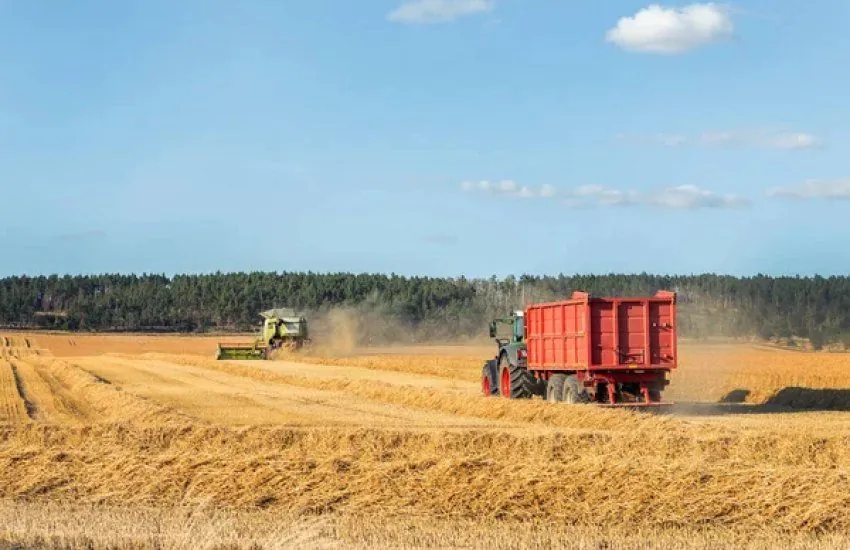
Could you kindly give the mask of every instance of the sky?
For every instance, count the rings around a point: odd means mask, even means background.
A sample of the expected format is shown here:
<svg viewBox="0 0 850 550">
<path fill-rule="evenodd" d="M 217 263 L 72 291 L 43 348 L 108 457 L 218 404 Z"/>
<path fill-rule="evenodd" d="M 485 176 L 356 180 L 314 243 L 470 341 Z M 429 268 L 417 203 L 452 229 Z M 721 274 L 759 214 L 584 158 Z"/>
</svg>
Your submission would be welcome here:
<svg viewBox="0 0 850 550">
<path fill-rule="evenodd" d="M 850 83 L 849 3 L 844 0 L 742 0 L 732 3 L 653 3 L 627 0 L 318 0 L 304 1 L 144 0 L 2 0 L 0 16 L 0 275 L 125 272 L 194 273 L 237 271 L 391 272 L 409 275 L 488 277 L 492 275 L 623 272 L 806 275 L 846 274 L 850 267 L 850 165 L 850 111 L 846 98 Z"/>
</svg>

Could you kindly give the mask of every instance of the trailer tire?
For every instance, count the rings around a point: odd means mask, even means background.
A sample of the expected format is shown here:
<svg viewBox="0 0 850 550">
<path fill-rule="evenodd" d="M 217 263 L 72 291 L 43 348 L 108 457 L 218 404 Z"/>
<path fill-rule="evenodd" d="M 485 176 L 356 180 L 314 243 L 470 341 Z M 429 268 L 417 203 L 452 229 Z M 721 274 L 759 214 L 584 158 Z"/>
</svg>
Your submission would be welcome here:
<svg viewBox="0 0 850 550">
<path fill-rule="evenodd" d="M 550 377 L 546 385 L 546 401 L 554 403 L 561 402 L 563 398 L 564 386 L 567 376 L 562 373 L 556 373 Z"/>
<path fill-rule="evenodd" d="M 588 394 L 580 384 L 576 376 L 575 375 L 565 376 L 562 397 L 562 401 L 568 404 L 584 404 L 590 401 Z"/>
<path fill-rule="evenodd" d="M 536 381 L 531 373 L 526 369 L 517 365 L 512 365 L 509 361 L 506 354 L 502 354 L 499 363 L 499 391 L 503 397 L 513 399 L 526 399 L 531 398 L 534 394 Z"/>
<path fill-rule="evenodd" d="M 485 364 L 482 370 L 482 394 L 487 397 L 498 395 L 499 391 L 498 382 L 498 372 L 497 365 L 495 360 L 488 360 Z"/>
</svg>

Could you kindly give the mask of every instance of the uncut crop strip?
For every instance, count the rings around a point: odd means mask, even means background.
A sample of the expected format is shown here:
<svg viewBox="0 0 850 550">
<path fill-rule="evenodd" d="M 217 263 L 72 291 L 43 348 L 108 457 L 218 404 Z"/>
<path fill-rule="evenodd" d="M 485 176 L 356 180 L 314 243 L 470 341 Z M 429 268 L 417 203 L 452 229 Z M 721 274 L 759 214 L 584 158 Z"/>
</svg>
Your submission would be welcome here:
<svg viewBox="0 0 850 550">
<path fill-rule="evenodd" d="M 19 384 L 12 366 L 8 361 L 0 360 L 0 422 L 23 423 L 29 421 L 26 405 L 19 389 Z"/>
<path fill-rule="evenodd" d="M 842 395 L 838 396 L 838 408 L 846 410 L 850 405 L 850 354 L 839 354 L 811 352 L 792 352 L 781 350 L 767 350 L 748 346 L 739 345 L 735 346 L 699 346 L 681 347 L 681 365 L 671 376 L 672 383 L 664 395 L 675 401 L 719 401 L 738 394 L 746 403 L 788 405 L 783 398 L 786 390 L 794 388 L 806 388 L 816 390 L 838 390 Z"/>
</svg>

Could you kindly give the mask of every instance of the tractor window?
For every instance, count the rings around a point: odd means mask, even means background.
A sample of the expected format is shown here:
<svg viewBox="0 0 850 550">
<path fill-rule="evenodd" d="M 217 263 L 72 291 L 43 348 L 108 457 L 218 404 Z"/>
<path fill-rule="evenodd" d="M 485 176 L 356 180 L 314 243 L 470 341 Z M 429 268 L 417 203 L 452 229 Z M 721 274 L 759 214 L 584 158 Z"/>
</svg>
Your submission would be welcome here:
<svg viewBox="0 0 850 550">
<path fill-rule="evenodd" d="M 516 317 L 514 324 L 514 337 L 516 341 L 521 342 L 524 338 L 524 317 Z"/>
<path fill-rule="evenodd" d="M 300 329 L 300 324 L 296 322 L 286 322 L 285 325 L 287 332 L 298 332 Z"/>
<path fill-rule="evenodd" d="M 504 339 L 508 340 L 512 339 L 513 335 L 513 330 L 512 325 L 504 322 L 497 322 L 495 327 L 496 331 L 495 337 L 500 339 Z"/>
</svg>

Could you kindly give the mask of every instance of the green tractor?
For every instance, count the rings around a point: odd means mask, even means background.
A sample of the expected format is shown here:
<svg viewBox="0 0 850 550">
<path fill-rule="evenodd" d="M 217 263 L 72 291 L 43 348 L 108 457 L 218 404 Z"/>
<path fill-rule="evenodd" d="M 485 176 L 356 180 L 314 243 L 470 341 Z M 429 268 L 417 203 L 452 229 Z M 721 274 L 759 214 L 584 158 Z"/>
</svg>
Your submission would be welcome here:
<svg viewBox="0 0 850 550">
<path fill-rule="evenodd" d="M 492 320 L 489 327 L 490 337 L 495 339 L 498 348 L 495 358 L 485 362 L 482 371 L 482 391 L 485 396 L 502 395 L 528 398 L 542 393 L 541 384 L 526 370 L 527 350 L 525 339 L 525 320 L 523 311 L 515 311 L 509 316 Z"/>
<path fill-rule="evenodd" d="M 254 341 L 249 343 L 219 343 L 216 354 L 216 360 L 263 360 L 270 359 L 273 351 L 281 348 L 296 351 L 310 343 L 306 318 L 291 308 L 276 308 L 259 313 L 264 320 Z"/>
</svg>

